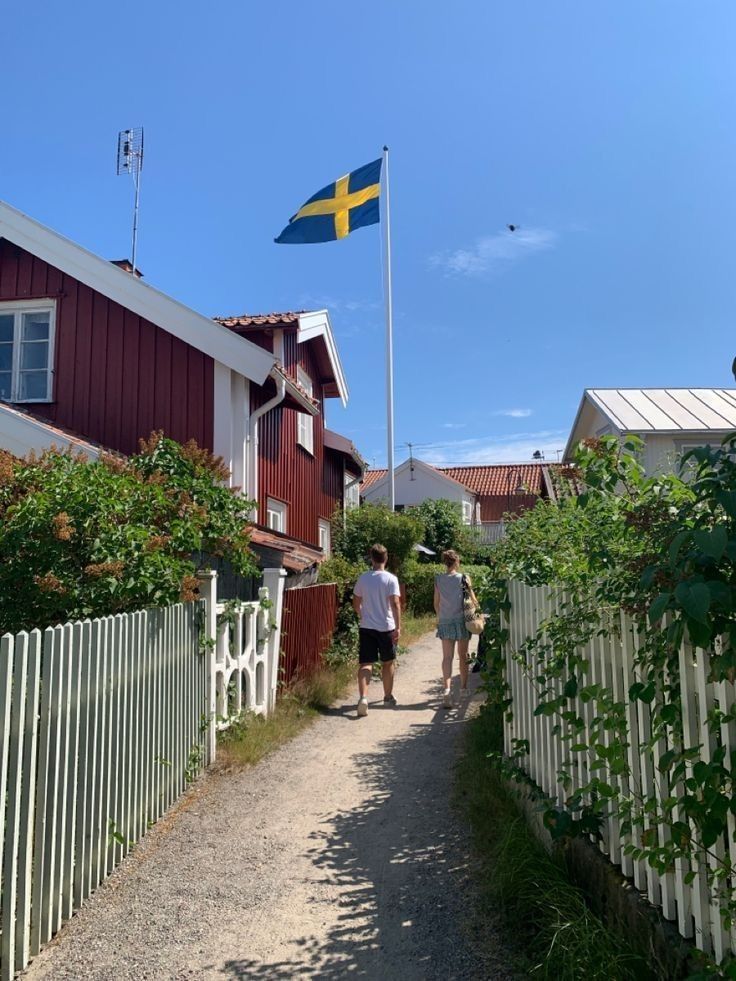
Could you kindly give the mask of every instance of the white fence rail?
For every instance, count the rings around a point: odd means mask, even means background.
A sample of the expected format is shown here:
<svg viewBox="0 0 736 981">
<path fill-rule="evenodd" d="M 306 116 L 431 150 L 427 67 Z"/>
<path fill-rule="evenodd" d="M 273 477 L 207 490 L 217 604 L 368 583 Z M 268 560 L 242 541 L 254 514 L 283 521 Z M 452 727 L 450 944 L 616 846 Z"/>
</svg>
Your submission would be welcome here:
<svg viewBox="0 0 736 981">
<path fill-rule="evenodd" d="M 494 544 L 502 539 L 505 534 L 505 523 L 502 521 L 484 522 L 470 526 L 476 539 L 479 544 Z"/>
<path fill-rule="evenodd" d="M 556 777 L 562 767 L 572 774 L 573 791 L 585 785 L 590 777 L 588 754 L 584 751 L 573 752 L 557 730 L 558 718 L 533 713 L 539 703 L 534 678 L 538 673 L 522 646 L 557 610 L 564 597 L 547 588 L 533 587 L 510 581 L 506 670 L 512 697 L 512 720 L 505 726 L 505 752 L 514 757 L 514 740 L 528 740 L 530 752 L 519 761 L 531 778 L 552 802 L 562 806 L 566 795 Z M 591 665 L 585 682 L 603 686 L 617 702 L 627 703 L 629 774 L 613 775 L 606 766 L 595 771 L 607 783 L 626 794 L 633 792 L 647 799 L 661 800 L 678 789 L 669 787 L 666 773 L 661 773 L 656 765 L 665 751 L 678 748 L 668 737 L 659 739 L 651 749 L 647 745 L 652 735 L 648 705 L 640 700 L 630 704 L 627 693 L 632 684 L 641 680 L 636 662 L 637 632 L 633 619 L 620 612 L 620 636 L 594 636 L 580 652 Z M 730 950 L 736 951 L 736 934 L 723 928 L 717 896 L 709 886 L 706 866 L 693 862 L 678 861 L 675 869 L 662 875 L 642 860 L 635 860 L 623 850 L 628 842 L 638 843 L 637 830 L 633 838 L 621 836 L 615 815 L 605 821 L 600 849 L 669 920 L 675 921 L 681 934 L 720 960 Z M 731 682 L 711 683 L 709 653 L 683 642 L 679 657 L 684 748 L 700 747 L 701 759 L 710 760 L 719 745 L 726 748 L 727 760 L 736 745 L 736 723 L 728 721 L 714 734 L 705 722 L 715 703 L 726 713 L 734 703 L 735 689 Z M 579 742 L 583 743 L 593 721 L 594 705 L 575 696 L 569 706 L 586 724 Z M 728 841 L 719 847 L 730 849 L 730 861 L 735 868 L 734 820 L 730 819 Z M 664 828 L 657 829 L 662 844 Z M 695 876 L 692 882 L 687 881 L 689 872 Z"/>
<path fill-rule="evenodd" d="M 259 602 L 220 609 L 219 625 L 215 573 L 203 574 L 200 602 L 83 621 L 0 638 L 0 801 L 5 803 L 0 812 L 0 980 L 11 978 L 41 949 L 182 793 L 200 769 L 214 759 L 218 716 L 227 717 L 246 709 L 268 713 L 275 702 L 283 586 L 283 570 L 266 570 Z"/>
</svg>

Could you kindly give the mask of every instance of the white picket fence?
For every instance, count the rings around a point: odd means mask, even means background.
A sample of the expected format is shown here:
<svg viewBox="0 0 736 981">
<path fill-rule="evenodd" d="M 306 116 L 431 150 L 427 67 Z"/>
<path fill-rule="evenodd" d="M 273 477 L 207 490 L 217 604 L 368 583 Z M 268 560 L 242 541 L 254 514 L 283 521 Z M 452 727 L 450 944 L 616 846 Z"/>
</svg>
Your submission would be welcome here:
<svg viewBox="0 0 736 981">
<path fill-rule="evenodd" d="M 266 570 L 259 602 L 242 604 L 219 623 L 215 573 L 202 574 L 199 602 L 55 626 L 42 632 L 7 634 L 0 639 L 0 800 L 6 804 L 0 815 L 0 979 L 12 978 L 42 948 L 180 795 L 202 767 L 214 760 L 217 724 L 245 708 L 267 713 L 274 704 L 278 666 L 283 578 L 282 570 Z"/>
<path fill-rule="evenodd" d="M 513 718 L 505 726 L 505 749 L 507 756 L 514 756 L 514 739 L 528 740 L 530 753 L 519 761 L 531 778 L 552 802 L 562 806 L 566 794 L 556 776 L 563 767 L 571 773 L 574 791 L 588 782 L 590 759 L 585 751 L 570 753 L 570 741 L 564 741 L 555 729 L 560 720 L 552 716 L 533 715 L 538 702 L 533 661 L 519 650 L 559 608 L 565 596 L 547 588 L 530 587 L 518 582 L 510 582 L 506 671 L 513 701 L 511 708 Z M 620 612 L 620 636 L 594 636 L 580 652 L 591 666 L 584 683 L 604 686 L 617 701 L 626 703 L 629 775 L 616 776 L 606 766 L 594 772 L 609 785 L 659 801 L 678 791 L 669 785 L 667 773 L 659 772 L 658 763 L 665 751 L 677 748 L 669 737 L 658 740 L 651 751 L 646 747 L 651 735 L 649 707 L 644 701 L 628 702 L 629 687 L 641 679 L 636 662 L 638 635 L 634 620 Z M 719 961 L 728 951 L 736 951 L 736 932 L 724 929 L 717 895 L 709 886 L 706 867 L 681 860 L 673 871 L 661 876 L 643 860 L 636 860 L 622 851 L 627 843 L 640 841 L 635 830 L 633 838 L 620 835 L 617 818 L 609 815 L 604 825 L 600 849 L 669 920 L 675 921 L 680 933 Z M 732 682 L 711 683 L 709 653 L 684 643 L 680 649 L 679 665 L 682 694 L 682 719 L 685 749 L 701 746 L 701 758 L 708 762 L 719 745 L 726 748 L 728 760 L 736 744 L 736 724 L 730 721 L 711 734 L 705 720 L 716 703 L 726 713 L 733 705 L 736 693 Z M 594 719 L 594 702 L 575 697 L 569 706 L 586 724 L 579 741 L 584 743 Z M 728 839 L 713 847 L 713 866 L 728 847 L 732 864 L 736 867 L 735 818 L 728 818 Z M 684 881 L 691 870 L 696 875 L 692 883 Z M 604 734 L 603 743 L 610 746 L 611 733 Z M 664 843 L 665 829 L 659 828 L 660 842 Z M 563 678 L 555 694 L 561 695 Z"/>
</svg>

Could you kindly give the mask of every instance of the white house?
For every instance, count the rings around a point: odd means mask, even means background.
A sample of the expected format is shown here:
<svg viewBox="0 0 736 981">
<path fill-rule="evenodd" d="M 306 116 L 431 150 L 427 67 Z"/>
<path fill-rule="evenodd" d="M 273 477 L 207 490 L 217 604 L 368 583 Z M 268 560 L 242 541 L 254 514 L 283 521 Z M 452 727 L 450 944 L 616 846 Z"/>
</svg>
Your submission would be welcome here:
<svg viewBox="0 0 736 981">
<path fill-rule="evenodd" d="M 394 470 L 395 498 L 397 509 L 420 504 L 426 500 L 451 500 L 461 505 L 464 523 L 468 524 L 475 523 L 480 520 L 478 500 L 477 494 L 458 481 L 423 461 L 413 458 L 406 461 Z M 376 503 L 382 500 L 387 501 L 389 497 L 387 471 L 375 471 L 367 474 L 361 489 L 361 495 L 364 501 Z"/>
<path fill-rule="evenodd" d="M 584 392 L 565 451 L 565 460 L 570 461 L 577 445 L 583 439 L 611 434 L 621 437 L 636 435 L 644 440 L 643 462 L 647 475 L 670 470 L 678 455 L 697 446 L 718 445 L 726 435 L 736 430 L 736 389 L 671 388 L 649 389 L 588 389 Z"/>
</svg>

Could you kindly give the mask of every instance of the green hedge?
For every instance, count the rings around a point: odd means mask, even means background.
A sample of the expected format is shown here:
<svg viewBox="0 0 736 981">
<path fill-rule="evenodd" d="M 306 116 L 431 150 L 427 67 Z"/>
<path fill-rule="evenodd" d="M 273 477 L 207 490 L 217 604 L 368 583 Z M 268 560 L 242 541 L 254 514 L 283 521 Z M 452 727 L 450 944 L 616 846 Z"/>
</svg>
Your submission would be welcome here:
<svg viewBox="0 0 736 981">
<path fill-rule="evenodd" d="M 402 580 L 406 584 L 407 604 L 410 610 L 417 615 L 433 612 L 434 579 L 437 574 L 445 572 L 444 564 L 424 564 L 414 563 L 405 565 Z M 483 582 L 489 571 L 486 566 L 463 565 L 460 570 L 470 578 L 476 592 L 479 585 Z"/>
</svg>

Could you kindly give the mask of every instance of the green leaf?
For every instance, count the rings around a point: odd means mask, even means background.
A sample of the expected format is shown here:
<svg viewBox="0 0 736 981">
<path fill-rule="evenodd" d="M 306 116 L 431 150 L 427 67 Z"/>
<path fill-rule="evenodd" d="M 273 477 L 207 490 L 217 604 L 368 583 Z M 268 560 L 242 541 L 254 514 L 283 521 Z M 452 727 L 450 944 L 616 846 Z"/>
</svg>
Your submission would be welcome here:
<svg viewBox="0 0 736 981">
<path fill-rule="evenodd" d="M 728 536 L 726 528 L 722 526 L 717 526 L 709 530 L 699 530 L 694 532 L 694 539 L 696 547 L 702 552 L 709 557 L 716 560 L 721 558 L 725 550 L 728 543 Z"/>
<path fill-rule="evenodd" d="M 577 693 L 578 689 L 578 683 L 576 677 L 572 676 L 566 683 L 563 690 L 564 697 L 570 698 L 574 697 Z"/>
<path fill-rule="evenodd" d="M 652 603 L 649 609 L 649 619 L 651 623 L 656 623 L 661 619 L 668 607 L 672 596 L 671 592 L 665 592 L 658 595 L 656 599 Z"/>
<path fill-rule="evenodd" d="M 721 491 L 716 496 L 719 503 L 731 517 L 736 517 L 736 492 L 732 491 Z"/>
<path fill-rule="evenodd" d="M 680 582 L 676 588 L 675 597 L 689 617 L 699 623 L 707 624 L 707 616 L 711 602 L 711 595 L 707 585 L 703 582 Z"/>
<path fill-rule="evenodd" d="M 690 534 L 689 528 L 677 533 L 670 544 L 668 552 L 670 564 L 674 566 L 680 549 L 685 541 L 689 538 Z"/>
<path fill-rule="evenodd" d="M 722 580 L 711 580 L 706 583 L 709 591 L 712 603 L 726 605 L 730 605 L 732 593 L 731 588 L 727 583 Z"/>
<path fill-rule="evenodd" d="M 678 707 L 674 704 L 671 703 L 663 705 L 659 712 L 660 719 L 666 724 L 673 724 L 678 717 L 679 711 Z"/>
</svg>

